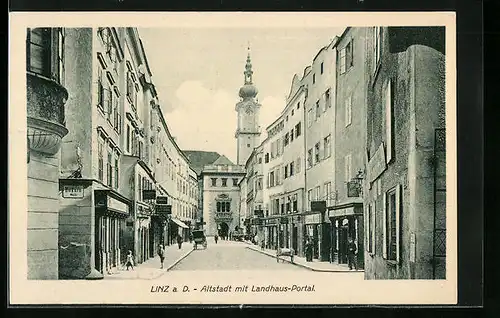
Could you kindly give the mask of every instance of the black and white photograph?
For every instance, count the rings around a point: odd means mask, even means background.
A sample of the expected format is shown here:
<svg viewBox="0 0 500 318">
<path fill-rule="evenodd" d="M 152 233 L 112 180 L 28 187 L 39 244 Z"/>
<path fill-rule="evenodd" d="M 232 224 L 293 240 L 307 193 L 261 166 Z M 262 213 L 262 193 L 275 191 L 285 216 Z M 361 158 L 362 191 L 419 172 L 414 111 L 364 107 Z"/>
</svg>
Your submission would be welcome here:
<svg viewBox="0 0 500 318">
<path fill-rule="evenodd" d="M 398 13 L 364 14 L 348 13 L 182 13 L 128 14 L 28 13 L 11 15 L 10 114 L 10 168 L 9 250 L 11 297 L 26 303 L 328 303 L 453 303 L 456 299 L 456 273 L 455 18 L 454 14 Z"/>
</svg>

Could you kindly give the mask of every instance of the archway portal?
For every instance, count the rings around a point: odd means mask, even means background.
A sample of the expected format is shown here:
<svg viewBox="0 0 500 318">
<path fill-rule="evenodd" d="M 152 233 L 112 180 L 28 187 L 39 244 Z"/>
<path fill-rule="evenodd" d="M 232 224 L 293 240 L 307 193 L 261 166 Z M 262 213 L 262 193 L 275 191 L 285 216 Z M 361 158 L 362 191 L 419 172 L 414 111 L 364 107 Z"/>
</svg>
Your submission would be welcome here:
<svg viewBox="0 0 500 318">
<path fill-rule="evenodd" d="M 220 222 L 218 228 L 218 235 L 221 237 L 226 237 L 228 236 L 229 228 L 228 224 L 225 222 Z"/>
</svg>

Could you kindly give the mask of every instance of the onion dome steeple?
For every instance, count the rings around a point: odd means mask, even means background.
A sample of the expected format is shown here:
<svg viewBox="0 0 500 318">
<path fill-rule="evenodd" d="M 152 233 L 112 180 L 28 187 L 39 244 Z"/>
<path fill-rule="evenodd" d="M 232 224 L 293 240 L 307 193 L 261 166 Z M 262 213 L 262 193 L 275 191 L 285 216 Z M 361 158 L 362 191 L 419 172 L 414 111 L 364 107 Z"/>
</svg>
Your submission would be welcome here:
<svg viewBox="0 0 500 318">
<path fill-rule="evenodd" d="M 239 96 L 244 99 L 248 99 L 255 98 L 258 93 L 258 92 L 257 88 L 253 85 L 252 78 L 253 73 L 251 60 L 250 53 L 250 47 L 248 47 L 248 53 L 245 67 L 244 76 L 244 86 L 241 87 L 239 91 Z"/>
</svg>

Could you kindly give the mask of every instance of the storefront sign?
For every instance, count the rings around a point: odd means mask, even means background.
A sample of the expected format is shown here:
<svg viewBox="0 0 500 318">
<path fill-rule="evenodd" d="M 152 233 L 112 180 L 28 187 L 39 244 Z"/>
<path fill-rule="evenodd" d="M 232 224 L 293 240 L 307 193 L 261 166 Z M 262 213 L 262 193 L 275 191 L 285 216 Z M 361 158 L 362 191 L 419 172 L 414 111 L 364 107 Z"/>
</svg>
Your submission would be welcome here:
<svg viewBox="0 0 500 318">
<path fill-rule="evenodd" d="M 108 196 L 107 201 L 107 208 L 110 209 L 124 213 L 128 213 L 128 205 L 118 200 Z"/>
<path fill-rule="evenodd" d="M 322 213 L 326 211 L 326 201 L 312 201 L 311 204 L 311 211 L 320 212 Z"/>
<path fill-rule="evenodd" d="M 368 163 L 367 168 L 367 178 L 368 182 L 372 183 L 373 182 L 386 170 L 386 161 L 384 144 L 382 142 L 379 147 L 373 156 Z"/>
<path fill-rule="evenodd" d="M 81 185 L 64 185 L 63 188 L 62 194 L 63 198 L 83 198 L 84 196 L 84 187 Z"/>
<path fill-rule="evenodd" d="M 156 190 L 143 190 L 143 200 L 155 200 L 156 198 Z"/>
<path fill-rule="evenodd" d="M 156 204 L 159 205 L 167 205 L 168 203 L 168 197 L 166 196 L 157 196 L 156 199 Z"/>
<path fill-rule="evenodd" d="M 321 223 L 321 215 L 319 214 L 314 214 L 310 215 L 306 215 L 305 218 L 305 224 L 317 224 Z"/>
<path fill-rule="evenodd" d="M 215 217 L 216 220 L 221 221 L 229 221 L 233 219 L 232 213 L 230 212 L 216 212 Z"/>
<path fill-rule="evenodd" d="M 157 214 L 166 218 L 167 218 L 169 214 L 170 216 L 172 212 L 171 209 L 171 205 L 161 204 L 157 204 L 156 207 L 156 212 Z"/>
</svg>

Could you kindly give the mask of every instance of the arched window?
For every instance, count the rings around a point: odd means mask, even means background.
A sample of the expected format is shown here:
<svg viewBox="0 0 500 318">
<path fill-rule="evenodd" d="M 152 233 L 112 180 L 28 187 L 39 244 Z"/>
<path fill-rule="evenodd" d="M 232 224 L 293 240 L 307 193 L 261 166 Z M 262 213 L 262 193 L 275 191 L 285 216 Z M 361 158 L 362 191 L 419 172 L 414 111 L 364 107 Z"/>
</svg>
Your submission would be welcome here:
<svg viewBox="0 0 500 318">
<path fill-rule="evenodd" d="M 221 202 L 217 202 L 217 212 L 221 212 Z"/>
</svg>

